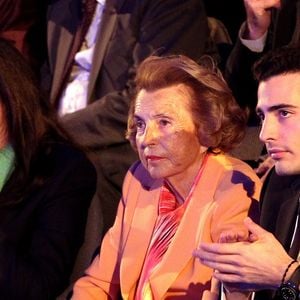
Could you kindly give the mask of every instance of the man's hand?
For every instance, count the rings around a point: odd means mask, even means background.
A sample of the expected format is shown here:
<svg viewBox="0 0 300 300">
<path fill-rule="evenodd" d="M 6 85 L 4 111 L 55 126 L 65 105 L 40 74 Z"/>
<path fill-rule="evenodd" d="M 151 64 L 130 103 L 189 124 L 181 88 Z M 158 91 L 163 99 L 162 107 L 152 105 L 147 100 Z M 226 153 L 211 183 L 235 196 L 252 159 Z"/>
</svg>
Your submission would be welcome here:
<svg viewBox="0 0 300 300">
<path fill-rule="evenodd" d="M 270 25 L 271 21 L 271 8 L 280 8 L 281 4 L 280 0 L 244 0 L 245 7 L 247 16 L 247 30 L 243 38 L 253 40 L 260 38 L 268 29 Z"/>
<path fill-rule="evenodd" d="M 227 288 L 231 291 L 239 290 L 250 291 L 268 288 L 275 289 L 279 287 L 283 275 L 287 266 L 292 260 L 281 245 L 272 234 L 268 232 L 258 225 L 253 222 L 250 218 L 246 218 L 244 222 L 249 231 L 249 240 L 247 241 L 228 243 L 202 243 L 198 249 L 193 252 L 194 256 L 198 257 L 203 264 L 216 270 L 214 274 L 215 278 L 225 283 Z"/>
</svg>

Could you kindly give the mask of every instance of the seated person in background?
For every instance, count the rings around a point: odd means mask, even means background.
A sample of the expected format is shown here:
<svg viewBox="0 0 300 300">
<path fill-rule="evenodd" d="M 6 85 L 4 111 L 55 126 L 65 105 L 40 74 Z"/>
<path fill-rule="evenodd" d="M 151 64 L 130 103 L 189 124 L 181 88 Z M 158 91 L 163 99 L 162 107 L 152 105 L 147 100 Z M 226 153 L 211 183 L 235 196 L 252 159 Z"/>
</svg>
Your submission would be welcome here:
<svg viewBox="0 0 300 300">
<path fill-rule="evenodd" d="M 57 123 L 55 118 L 47 104 L 42 98 L 36 85 L 36 81 L 30 69 L 23 56 L 8 42 L 1 39 L 0 44 L 0 263 L 1 267 L 0 280 L 1 299 L 54 299 L 68 285 L 68 281 L 78 250 L 82 243 L 88 207 L 95 190 L 96 180 L 95 170 L 84 154 L 71 141 Z"/>
<path fill-rule="evenodd" d="M 153 53 L 157 55 L 184 54 L 196 60 L 207 52 L 208 26 L 203 0 L 91 0 L 60 0 L 49 2 L 47 15 L 48 59 L 49 66 L 43 69 L 43 87 L 50 92 L 50 100 L 62 117 L 63 125 L 75 139 L 89 150 L 89 154 L 97 170 L 98 179 L 97 198 L 92 203 L 103 219 L 103 233 L 113 225 L 122 189 L 122 185 L 127 169 L 138 158 L 123 134 L 126 130 L 128 112 L 136 67 L 147 57 Z M 97 231 L 94 240 L 103 238 L 97 223 L 95 228 L 92 223 L 91 230 Z M 90 263 L 90 255 L 81 273 Z M 93 244 L 91 254 L 95 251 L 96 244 Z M 90 7 L 94 1 L 94 10 Z"/>
<path fill-rule="evenodd" d="M 105 236 L 99 254 L 87 270 L 85 276 L 76 281 L 72 299 L 116 299 L 119 293 L 123 299 L 169 299 L 175 297 L 186 299 L 212 299 L 214 295 L 211 286 L 212 269 L 206 267 L 193 257 L 192 253 L 201 241 L 211 242 L 218 241 L 221 232 L 231 229 L 241 230 L 247 235 L 242 221 L 249 212 L 249 208 L 255 210 L 260 191 L 260 180 L 248 165 L 225 154 L 235 144 L 242 138 L 246 120 L 245 115 L 236 103 L 230 90 L 220 74 L 183 56 L 172 56 L 164 57 L 150 56 L 138 68 L 136 80 L 137 90 L 130 109 L 127 135 L 133 147 L 138 153 L 140 160 L 132 165 L 125 178 L 122 195 L 115 223 Z"/>
</svg>

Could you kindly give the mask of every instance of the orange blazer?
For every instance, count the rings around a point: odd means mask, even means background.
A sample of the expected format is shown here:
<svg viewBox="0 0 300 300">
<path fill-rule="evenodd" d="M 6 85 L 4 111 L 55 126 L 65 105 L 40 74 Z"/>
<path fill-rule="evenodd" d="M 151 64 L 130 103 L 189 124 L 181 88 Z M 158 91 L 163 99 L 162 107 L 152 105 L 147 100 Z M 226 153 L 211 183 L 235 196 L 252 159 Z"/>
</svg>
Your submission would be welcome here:
<svg viewBox="0 0 300 300">
<path fill-rule="evenodd" d="M 193 250 L 203 241 L 208 242 L 217 242 L 222 231 L 233 229 L 244 229 L 243 220 L 248 214 L 250 208 L 257 207 L 261 186 L 261 182 L 250 167 L 240 160 L 221 154 L 216 155 L 210 154 L 199 182 L 186 209 L 176 233 L 168 249 L 159 265 L 152 274 L 149 280 L 154 299 L 212 299 L 211 286 L 211 279 L 213 270 L 201 264 L 192 254 Z M 135 292 L 147 250 L 158 213 L 158 201 L 163 181 L 152 179 L 141 163 L 137 162 L 131 167 L 126 176 L 123 187 L 123 195 L 119 205 L 115 222 L 113 226 L 104 237 L 100 253 L 86 271 L 86 275 L 78 280 L 74 287 L 73 299 L 77 300 L 100 299 L 117 299 L 120 292 L 123 299 L 134 299 Z"/>
</svg>

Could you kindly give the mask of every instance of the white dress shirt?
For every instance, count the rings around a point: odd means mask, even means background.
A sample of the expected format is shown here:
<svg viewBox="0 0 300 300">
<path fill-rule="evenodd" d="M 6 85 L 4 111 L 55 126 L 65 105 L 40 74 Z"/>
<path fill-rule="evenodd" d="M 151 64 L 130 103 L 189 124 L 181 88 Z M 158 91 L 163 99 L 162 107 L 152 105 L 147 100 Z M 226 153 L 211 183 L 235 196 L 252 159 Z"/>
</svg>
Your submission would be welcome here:
<svg viewBox="0 0 300 300">
<path fill-rule="evenodd" d="M 74 58 L 75 62 L 69 81 L 64 91 L 63 91 L 59 106 L 59 115 L 63 115 L 74 112 L 81 109 L 85 108 L 87 105 L 87 94 L 89 78 L 90 74 L 94 51 L 94 49 L 98 31 L 100 24 L 105 3 L 105 0 L 97 0 L 97 4 L 96 8 L 91 24 L 85 37 L 85 39 L 81 48 L 77 53 Z"/>
</svg>

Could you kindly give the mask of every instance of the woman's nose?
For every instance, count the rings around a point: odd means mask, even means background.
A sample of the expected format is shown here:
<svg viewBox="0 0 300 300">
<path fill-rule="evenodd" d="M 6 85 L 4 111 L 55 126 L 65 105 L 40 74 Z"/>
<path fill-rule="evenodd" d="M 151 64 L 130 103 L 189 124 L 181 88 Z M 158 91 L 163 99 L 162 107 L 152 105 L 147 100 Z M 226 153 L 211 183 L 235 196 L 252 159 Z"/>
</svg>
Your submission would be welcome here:
<svg viewBox="0 0 300 300">
<path fill-rule="evenodd" d="M 146 128 L 143 137 L 143 146 L 145 147 L 147 146 L 156 144 L 159 136 L 159 133 L 157 127 L 153 124 L 149 124 Z"/>
</svg>

